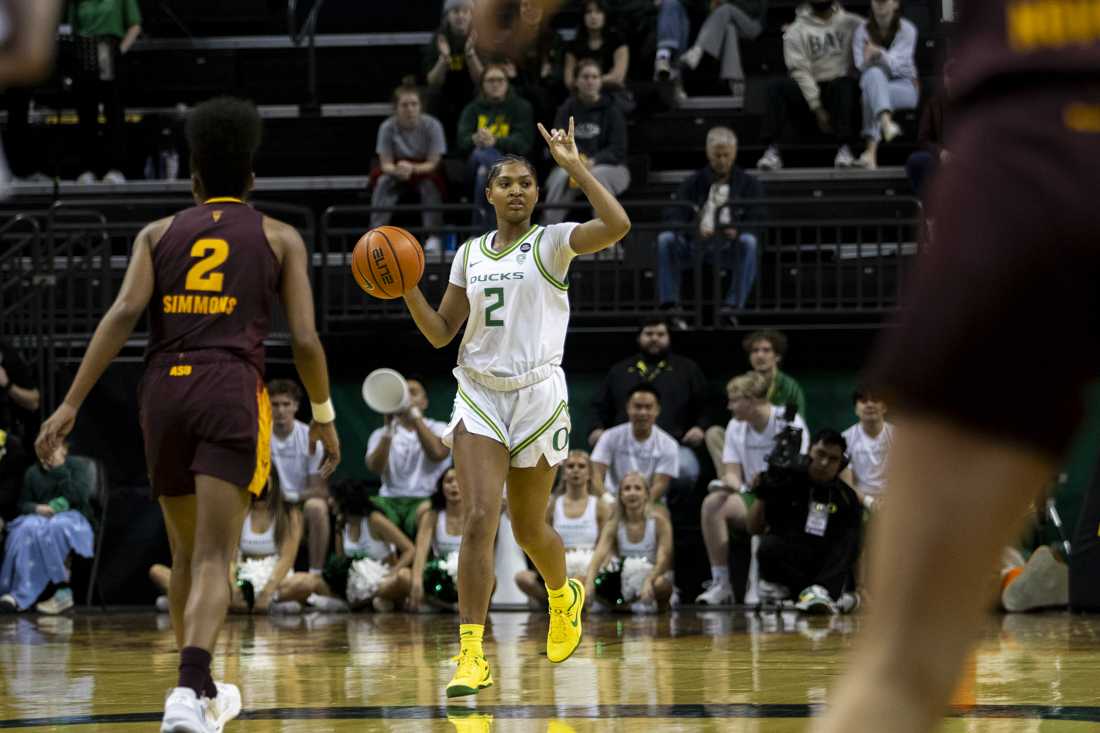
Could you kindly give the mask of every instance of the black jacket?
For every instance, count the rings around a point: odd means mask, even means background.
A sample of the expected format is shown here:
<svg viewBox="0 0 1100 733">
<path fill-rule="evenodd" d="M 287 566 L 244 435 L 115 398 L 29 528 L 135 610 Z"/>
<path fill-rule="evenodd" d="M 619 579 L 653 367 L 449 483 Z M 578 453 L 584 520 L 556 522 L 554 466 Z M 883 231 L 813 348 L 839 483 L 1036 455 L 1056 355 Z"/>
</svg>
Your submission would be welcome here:
<svg viewBox="0 0 1100 733">
<path fill-rule="evenodd" d="M 690 428 L 697 426 L 705 429 L 709 424 L 705 413 L 708 403 L 708 383 L 699 365 L 690 358 L 672 354 L 659 361 L 648 360 L 640 353 L 614 364 L 609 371 L 593 404 L 595 420 L 594 428 L 606 429 L 627 422 L 626 409 L 627 396 L 632 388 L 643 381 L 650 381 L 660 393 L 661 411 L 656 424 L 679 441 Z"/>
<path fill-rule="evenodd" d="M 759 180 L 738 166 L 734 166 L 730 173 L 730 190 L 731 220 L 735 222 L 747 221 L 759 223 L 766 216 L 766 208 L 760 200 L 765 196 L 765 190 Z M 708 165 L 692 174 L 682 182 L 673 196 L 673 200 L 691 202 L 695 207 L 695 214 L 693 218 L 684 207 L 667 207 L 664 211 L 662 217 L 664 221 L 687 224 L 698 221 L 703 206 L 706 202 L 715 179 L 713 170 Z M 760 236 L 758 224 L 747 226 L 744 231 Z M 750 203 L 746 199 L 756 199 Z"/>
<path fill-rule="evenodd" d="M 812 482 L 804 465 L 775 476 L 771 471 L 763 473 L 753 493 L 765 502 L 764 515 L 768 528 L 767 533 L 795 538 L 811 543 L 827 544 L 862 527 L 863 508 L 858 496 L 854 490 L 839 478 L 825 484 Z M 806 533 L 805 528 L 811 501 L 828 504 L 830 512 L 825 537 L 819 537 Z"/>
<path fill-rule="evenodd" d="M 627 131 L 625 117 L 616 104 L 604 94 L 595 105 L 589 105 L 572 96 L 559 107 L 556 113 L 554 127 L 567 130 L 570 115 L 574 118 L 575 128 L 575 139 L 579 152 L 597 164 L 618 165 L 625 164 L 627 153 Z"/>
</svg>

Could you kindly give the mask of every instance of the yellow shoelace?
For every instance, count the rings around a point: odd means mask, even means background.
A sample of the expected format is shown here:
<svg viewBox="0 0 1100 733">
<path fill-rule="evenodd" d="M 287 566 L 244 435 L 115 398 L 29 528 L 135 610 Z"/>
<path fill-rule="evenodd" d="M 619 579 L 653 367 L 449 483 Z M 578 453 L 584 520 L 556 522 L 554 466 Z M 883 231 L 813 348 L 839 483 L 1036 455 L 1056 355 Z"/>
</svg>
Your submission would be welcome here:
<svg viewBox="0 0 1100 733">
<path fill-rule="evenodd" d="M 556 609 L 550 608 L 550 640 L 556 643 L 562 642 L 566 639 L 567 633 L 567 624 L 569 623 L 566 609 Z"/>
</svg>

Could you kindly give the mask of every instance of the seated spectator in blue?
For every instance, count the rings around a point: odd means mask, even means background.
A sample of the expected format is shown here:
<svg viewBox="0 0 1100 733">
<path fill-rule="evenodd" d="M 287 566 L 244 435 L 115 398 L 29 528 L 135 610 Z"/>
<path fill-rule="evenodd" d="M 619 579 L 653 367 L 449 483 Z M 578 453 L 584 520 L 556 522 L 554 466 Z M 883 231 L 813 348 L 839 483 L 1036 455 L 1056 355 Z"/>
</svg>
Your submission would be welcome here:
<svg viewBox="0 0 1100 733">
<path fill-rule="evenodd" d="M 796 608 L 806 614 L 833 614 L 850 611 L 859 605 L 854 593 L 854 573 L 862 540 L 863 512 L 857 495 L 839 476 L 846 462 L 846 441 L 836 430 L 822 429 L 814 436 L 807 460 L 788 470 L 763 472 L 754 490 L 756 500 L 749 510 L 747 524 L 753 535 L 761 535 L 758 553 L 761 591 L 772 601 L 788 600 L 798 594 Z"/>
<path fill-rule="evenodd" d="M 783 167 L 779 146 L 789 122 L 814 120 L 819 131 L 832 137 L 838 146 L 834 167 L 847 168 L 854 164 L 851 147 L 858 138 L 855 123 L 859 85 L 852 76 L 852 38 L 864 18 L 846 11 L 834 0 L 815 0 L 797 7 L 795 22 L 786 28 L 783 37 L 784 60 L 789 73 L 788 77 L 770 82 L 767 89 L 768 99 L 760 139 L 768 148 L 756 164 L 760 170 L 777 170 Z"/>
<path fill-rule="evenodd" d="M 763 188 L 757 179 L 734 164 L 737 154 L 737 136 L 728 127 L 714 127 L 708 132 L 706 144 L 707 166 L 697 171 L 682 182 L 673 198 L 694 205 L 698 216 L 696 225 L 691 229 L 665 230 L 658 235 L 658 295 L 662 310 L 680 308 L 681 268 L 699 255 L 716 266 L 731 269 L 731 277 L 720 312 L 727 323 L 735 323 L 735 313 L 745 305 L 756 278 L 758 251 L 758 234 L 751 222 L 745 230 L 739 226 L 739 221 L 758 222 L 763 218 Z M 668 207 L 664 214 L 664 221 L 686 226 L 692 223 L 691 212 L 683 207 Z M 673 321 L 678 328 L 686 328 L 686 323 L 679 318 Z"/>
<path fill-rule="evenodd" d="M 602 77 L 597 61 L 586 59 L 578 63 L 575 93 L 558 109 L 554 123 L 555 128 L 568 130 L 571 118 L 575 125 L 575 141 L 582 160 L 600 183 L 615 195 L 619 195 L 629 187 L 631 178 L 626 162 L 627 148 L 627 131 L 625 117 L 614 101 L 601 93 Z M 545 186 L 543 223 L 547 225 L 561 222 L 564 218 L 576 219 L 576 214 L 565 208 L 552 208 L 553 204 L 569 203 L 575 198 L 579 189 L 563 168 L 555 167 L 548 177 Z"/>
<path fill-rule="evenodd" d="M 448 136 L 453 135 L 462 109 L 473 96 L 483 73 L 484 68 L 476 50 L 476 36 L 471 33 L 473 16 L 473 0 L 445 0 L 441 24 L 429 43 L 424 46 L 422 68 L 429 92 L 428 110 L 441 121 Z"/>
<path fill-rule="evenodd" d="M 895 110 L 916 109 L 919 99 L 918 76 L 914 57 L 918 34 L 915 25 L 902 17 L 899 0 L 871 0 L 871 17 L 856 29 L 852 49 L 855 66 L 861 74 L 860 84 L 862 93 L 864 151 L 855 164 L 860 167 L 871 169 L 877 168 L 877 149 L 880 140 L 889 142 L 901 134 L 901 127 L 892 119 Z"/>
<path fill-rule="evenodd" d="M 947 121 L 947 98 L 950 94 L 952 65 L 949 61 L 943 68 L 943 88 L 939 90 L 926 102 L 919 125 L 918 138 L 918 149 L 909 156 L 906 165 L 906 171 L 916 194 L 923 198 L 927 181 L 940 165 L 946 164 L 951 156 L 945 145 Z"/>
<path fill-rule="evenodd" d="M 745 75 L 741 59 L 740 38 L 755 40 L 763 31 L 765 23 L 766 0 L 711 0 L 711 11 L 699 31 L 695 44 L 680 57 L 680 64 L 694 70 L 698 66 L 704 53 L 718 60 L 720 64 L 720 78 L 728 82 L 735 108 L 743 108 L 745 95 Z"/>
<path fill-rule="evenodd" d="M 652 78 L 657 81 L 669 81 L 679 78 L 674 64 L 681 53 L 688 48 L 690 37 L 690 20 L 684 0 L 608 0 L 608 7 L 613 17 L 618 19 L 629 38 L 637 39 L 639 47 L 651 47 L 655 35 L 656 41 L 656 54 L 654 60 Z"/>
<path fill-rule="evenodd" d="M 379 128 L 375 151 L 379 159 L 379 168 L 373 174 L 371 207 L 377 209 L 371 213 L 370 226 L 374 228 L 388 224 L 393 212 L 384 209 L 396 205 L 401 195 L 413 189 L 419 196 L 420 203 L 426 207 L 438 207 L 443 201 L 444 179 L 438 172 L 440 160 L 447 150 L 443 126 L 435 117 L 422 113 L 422 102 L 419 89 L 411 84 L 404 84 L 394 91 L 395 114 L 386 119 Z M 426 252 L 441 252 L 440 230 L 442 225 L 442 213 L 439 209 L 422 211 L 422 221 L 428 235 L 423 243 Z"/>
<path fill-rule="evenodd" d="M 491 226 L 494 220 L 486 195 L 488 175 L 492 165 L 506 154 L 527 155 L 534 141 L 534 123 L 531 105 L 511 90 L 506 67 L 502 64 L 492 63 L 486 66 L 481 81 L 481 94 L 463 109 L 458 125 L 457 147 L 459 152 L 469 156 L 469 172 L 474 184 L 472 200 L 476 208 L 474 222 L 478 226 Z"/>
<path fill-rule="evenodd" d="M 19 506 L 21 515 L 9 524 L 3 560 L 0 571 L 0 613 L 12 613 L 28 610 L 52 582 L 56 589 L 51 598 L 35 605 L 39 613 L 58 614 L 73 606 L 69 567 L 73 552 L 88 559 L 94 552 L 94 533 L 91 521 L 90 497 L 93 490 L 93 477 L 88 465 L 68 456 L 68 446 L 62 444 L 44 464 L 32 466 L 26 470 Z"/>
<path fill-rule="evenodd" d="M 587 0 L 583 7 L 583 19 L 577 28 L 574 40 L 567 46 L 564 61 L 563 78 L 566 88 L 570 91 L 574 90 L 579 61 L 586 59 L 596 60 L 602 72 L 602 88 L 605 93 L 614 96 L 624 91 L 630 63 L 630 53 L 626 38 L 610 23 L 606 2 L 602 0 Z"/>
</svg>

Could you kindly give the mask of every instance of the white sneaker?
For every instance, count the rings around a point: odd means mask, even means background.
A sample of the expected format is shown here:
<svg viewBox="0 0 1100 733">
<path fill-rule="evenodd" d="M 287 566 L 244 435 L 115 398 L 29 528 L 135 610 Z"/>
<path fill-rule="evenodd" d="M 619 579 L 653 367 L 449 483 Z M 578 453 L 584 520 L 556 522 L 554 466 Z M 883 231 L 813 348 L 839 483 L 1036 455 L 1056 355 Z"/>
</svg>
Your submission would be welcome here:
<svg viewBox="0 0 1100 733">
<path fill-rule="evenodd" d="M 631 612 L 635 614 L 648 615 L 656 614 L 658 610 L 658 607 L 655 601 L 646 602 L 636 601 L 630 605 Z"/>
<path fill-rule="evenodd" d="M 242 698 L 238 687 L 230 683 L 214 682 L 217 689 L 217 696 L 213 699 L 204 697 L 200 699 L 206 706 L 206 714 L 214 733 L 221 733 L 227 723 L 237 717 L 242 709 Z"/>
<path fill-rule="evenodd" d="M 161 733 L 216 733 L 206 718 L 206 707 L 191 688 L 177 688 L 171 691 L 166 701 L 164 714 L 160 729 Z"/>
<path fill-rule="evenodd" d="M 767 171 L 778 170 L 782 168 L 783 164 L 778 148 L 773 145 L 767 148 L 764 153 L 758 161 L 756 165 L 757 169 Z"/>
<path fill-rule="evenodd" d="M 161 595 L 156 598 L 155 605 L 157 612 L 166 613 L 170 612 L 170 603 L 168 597 L 165 595 Z"/>
<path fill-rule="evenodd" d="M 683 53 L 679 58 L 679 63 L 684 66 L 693 70 L 696 69 L 700 62 L 704 51 L 699 46 L 693 46 Z"/>
<path fill-rule="evenodd" d="M 296 601 L 287 601 L 269 604 L 269 614 L 274 615 L 296 615 L 302 613 L 302 607 L 300 603 Z"/>
<path fill-rule="evenodd" d="M 795 608 L 804 614 L 815 615 L 836 615 L 838 611 L 827 590 L 818 585 L 812 585 L 803 590 L 800 594 Z"/>
<path fill-rule="evenodd" d="M 852 167 L 855 159 L 847 145 L 843 145 L 839 148 L 834 161 L 834 166 L 837 168 L 848 168 Z"/>
<path fill-rule="evenodd" d="M 762 602 L 776 604 L 790 598 L 790 590 L 785 586 L 760 579 L 758 589 L 758 597 Z"/>
<path fill-rule="evenodd" d="M 321 611 L 337 613 L 350 611 L 349 605 L 343 600 L 314 593 L 307 598 L 307 604 Z"/>
<path fill-rule="evenodd" d="M 425 241 L 423 249 L 426 253 L 431 252 L 433 253 L 442 251 L 442 241 L 440 237 L 436 236 L 430 236 Z"/>
<path fill-rule="evenodd" d="M 93 184 L 97 182 L 97 178 L 92 171 L 85 171 L 76 178 L 76 183 L 81 184 Z"/>
<path fill-rule="evenodd" d="M 902 128 L 895 122 L 891 120 L 891 121 L 882 125 L 882 130 L 881 132 L 883 141 L 889 142 L 896 138 L 902 134 Z"/>
<path fill-rule="evenodd" d="M 712 580 L 704 584 L 707 588 L 704 592 L 698 595 L 696 599 L 696 604 L 713 605 L 728 605 L 733 603 L 733 594 L 732 589 L 728 582 L 717 582 Z"/>
<path fill-rule="evenodd" d="M 106 173 L 102 179 L 104 183 L 113 184 L 121 184 L 126 183 L 125 175 L 116 169 L 112 169 Z"/>
<path fill-rule="evenodd" d="M 869 150 L 863 152 L 858 158 L 853 161 L 852 166 L 855 167 L 870 170 L 877 170 L 877 161 L 874 155 L 873 156 Z"/>
</svg>

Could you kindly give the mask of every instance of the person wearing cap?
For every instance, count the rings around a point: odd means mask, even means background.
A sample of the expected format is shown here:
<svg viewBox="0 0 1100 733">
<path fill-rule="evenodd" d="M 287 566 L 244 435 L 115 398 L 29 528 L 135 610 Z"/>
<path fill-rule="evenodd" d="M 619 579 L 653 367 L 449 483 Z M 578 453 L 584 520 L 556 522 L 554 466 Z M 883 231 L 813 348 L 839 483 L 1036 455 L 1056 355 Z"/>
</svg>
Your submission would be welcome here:
<svg viewBox="0 0 1100 733">
<path fill-rule="evenodd" d="M 429 506 L 428 498 L 434 493 L 439 478 L 451 463 L 450 449 L 440 440 L 447 427 L 446 423 L 424 416 L 429 403 L 422 379 L 407 378 L 408 407 L 401 411 L 385 415 L 385 424 L 370 435 L 365 459 L 367 468 L 381 477 L 382 483 L 379 495 L 371 498 L 375 505 L 385 516 L 411 538 L 415 539 L 419 517 Z"/>
</svg>

